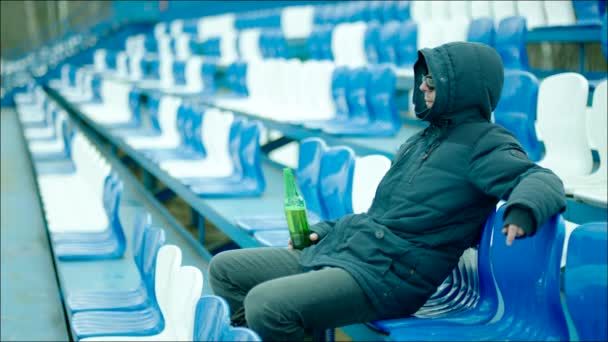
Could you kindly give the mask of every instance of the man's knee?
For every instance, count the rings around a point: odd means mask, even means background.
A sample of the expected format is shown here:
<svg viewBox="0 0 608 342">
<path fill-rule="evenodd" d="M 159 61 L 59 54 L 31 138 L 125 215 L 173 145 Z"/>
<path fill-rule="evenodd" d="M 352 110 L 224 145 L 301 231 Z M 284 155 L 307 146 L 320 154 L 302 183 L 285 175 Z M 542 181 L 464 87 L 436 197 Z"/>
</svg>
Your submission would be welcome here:
<svg viewBox="0 0 608 342">
<path fill-rule="evenodd" d="M 209 267 L 209 271 L 210 283 L 212 287 L 227 281 L 227 275 L 232 267 L 232 262 L 236 256 L 234 251 L 224 251 L 214 256 L 211 260 Z"/>
</svg>

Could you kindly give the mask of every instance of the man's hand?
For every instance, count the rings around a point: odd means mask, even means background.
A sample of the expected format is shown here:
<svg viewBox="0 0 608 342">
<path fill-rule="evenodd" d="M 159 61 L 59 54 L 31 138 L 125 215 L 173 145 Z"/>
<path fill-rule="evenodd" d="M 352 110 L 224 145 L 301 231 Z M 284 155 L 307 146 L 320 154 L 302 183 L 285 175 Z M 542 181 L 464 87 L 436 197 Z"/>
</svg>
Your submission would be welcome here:
<svg viewBox="0 0 608 342">
<path fill-rule="evenodd" d="M 511 224 L 504 226 L 502 229 L 502 233 L 506 235 L 507 235 L 506 240 L 506 242 L 507 246 L 511 246 L 513 242 L 513 240 L 517 237 L 521 237 L 525 235 L 525 231 L 520 227 L 516 225 L 512 224 Z"/>
<path fill-rule="evenodd" d="M 318 241 L 319 237 L 317 233 L 311 233 L 309 236 L 310 240 L 314 243 L 315 243 Z M 293 250 L 293 244 L 291 238 L 289 238 L 288 241 L 288 246 L 289 250 Z"/>
</svg>

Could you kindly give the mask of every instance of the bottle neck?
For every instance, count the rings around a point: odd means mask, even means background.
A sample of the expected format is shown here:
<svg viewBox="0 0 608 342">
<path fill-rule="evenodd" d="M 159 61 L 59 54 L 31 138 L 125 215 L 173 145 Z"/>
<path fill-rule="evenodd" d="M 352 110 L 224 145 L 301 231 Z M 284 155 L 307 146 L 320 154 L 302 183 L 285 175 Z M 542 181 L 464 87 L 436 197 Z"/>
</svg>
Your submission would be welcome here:
<svg viewBox="0 0 608 342">
<path fill-rule="evenodd" d="M 283 168 L 284 181 L 285 197 L 287 198 L 291 198 L 298 197 L 298 194 L 296 188 L 295 179 L 292 170 L 288 168 Z"/>
</svg>

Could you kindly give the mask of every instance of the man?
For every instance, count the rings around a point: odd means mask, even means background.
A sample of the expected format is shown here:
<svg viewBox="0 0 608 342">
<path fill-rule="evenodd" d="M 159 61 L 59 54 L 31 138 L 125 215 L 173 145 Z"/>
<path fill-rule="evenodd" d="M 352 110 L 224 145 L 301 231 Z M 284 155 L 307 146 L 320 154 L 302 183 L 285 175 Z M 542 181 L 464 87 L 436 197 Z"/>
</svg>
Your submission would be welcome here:
<svg viewBox="0 0 608 342">
<path fill-rule="evenodd" d="M 332 222 L 322 222 L 311 227 L 313 245 L 300 251 L 290 249 L 264 248 L 228 251 L 215 256 L 210 265 L 210 283 L 215 293 L 227 299 L 233 311 L 232 319 L 235 324 L 246 324 L 267 340 L 301 340 L 305 329 L 322 329 L 379 319 L 402 317 L 412 314 L 421 307 L 457 264 L 463 251 L 477 243 L 483 223 L 501 198 L 507 200 L 503 232 L 509 246 L 516 237 L 529 236 L 552 215 L 565 209 L 563 185 L 557 176 L 531 162 L 513 136 L 503 128 L 490 122 L 491 114 L 499 100 L 503 82 L 503 67 L 500 57 L 493 48 L 482 44 L 457 42 L 420 50 L 415 67 L 415 110 L 418 117 L 429 122 L 429 127 L 407 140 L 397 153 L 391 167 L 378 186 L 373 203 L 367 213 L 348 215 Z"/>
</svg>

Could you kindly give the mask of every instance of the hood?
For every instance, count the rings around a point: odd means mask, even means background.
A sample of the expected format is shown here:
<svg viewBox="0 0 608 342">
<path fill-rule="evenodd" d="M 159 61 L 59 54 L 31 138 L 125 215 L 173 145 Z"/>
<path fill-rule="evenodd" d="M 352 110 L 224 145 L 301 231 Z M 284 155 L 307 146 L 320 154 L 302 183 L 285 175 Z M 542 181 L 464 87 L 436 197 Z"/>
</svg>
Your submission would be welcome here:
<svg viewBox="0 0 608 342">
<path fill-rule="evenodd" d="M 480 43 L 456 42 L 442 45 L 436 48 L 419 50 L 418 59 L 414 65 L 415 83 L 413 98 L 416 116 L 425 121 L 434 122 L 446 120 L 459 121 L 471 116 L 478 117 L 480 116 L 489 121 L 492 113 L 499 100 L 503 85 L 504 75 L 504 68 L 500 56 L 494 48 Z M 431 73 L 436 84 L 436 95 L 433 107 L 427 109 L 424 99 L 424 94 L 419 88 L 422 81 L 422 76 Z"/>
</svg>

